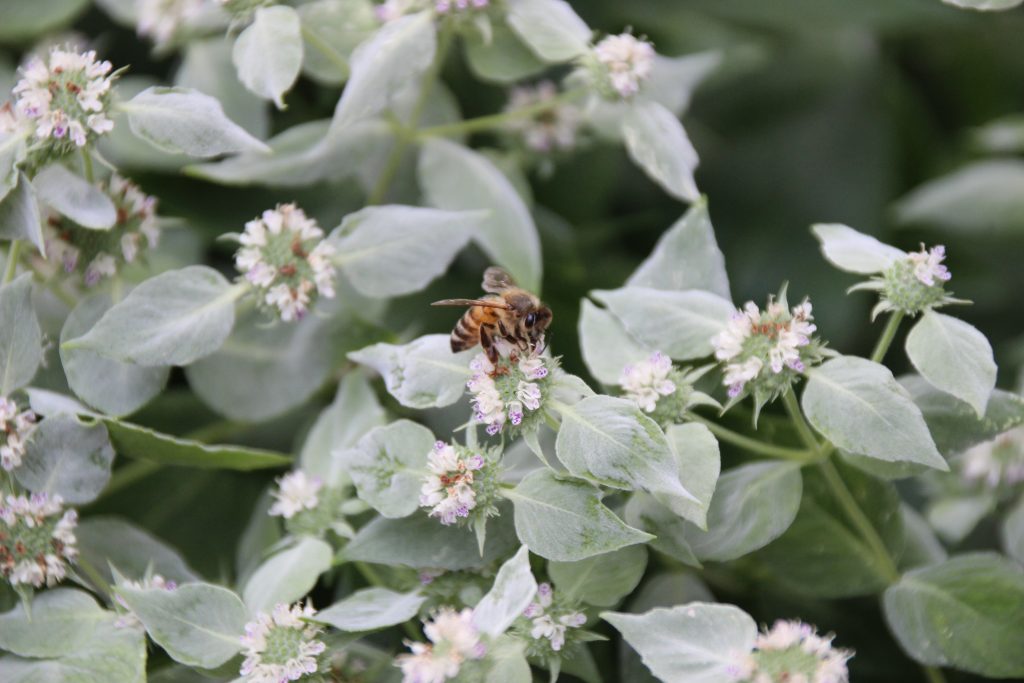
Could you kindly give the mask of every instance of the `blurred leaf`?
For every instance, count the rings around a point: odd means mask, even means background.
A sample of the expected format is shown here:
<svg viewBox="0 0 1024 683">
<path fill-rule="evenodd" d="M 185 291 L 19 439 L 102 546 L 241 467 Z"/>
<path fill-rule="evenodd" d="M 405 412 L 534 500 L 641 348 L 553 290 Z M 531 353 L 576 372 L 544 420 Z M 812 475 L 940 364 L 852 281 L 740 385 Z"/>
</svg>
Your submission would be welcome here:
<svg viewBox="0 0 1024 683">
<path fill-rule="evenodd" d="M 812 227 L 812 231 L 821 244 L 821 250 L 826 259 L 841 270 L 861 274 L 872 274 L 885 271 L 895 262 L 906 258 L 906 253 L 896 248 L 883 243 L 873 237 L 859 232 L 847 226 L 839 224 L 817 224 Z"/>
<path fill-rule="evenodd" d="M 647 569 L 648 551 L 643 545 L 633 545 L 611 552 L 574 562 L 548 562 L 548 572 L 560 595 L 568 599 L 602 607 L 612 607 L 635 589 Z"/>
<path fill-rule="evenodd" d="M 420 508 L 419 493 L 427 468 L 428 457 L 436 441 L 430 430 L 409 420 L 399 420 L 386 426 L 376 427 L 361 438 L 355 447 L 344 450 L 334 456 L 335 465 L 351 477 L 360 499 L 364 500 L 384 517 L 393 518 L 406 517 Z"/>
<path fill-rule="evenodd" d="M 1024 231 L 1024 161 L 1013 159 L 999 159 L 974 162 L 947 175 L 930 181 L 912 191 L 896 205 L 896 218 L 902 224 L 920 224 L 975 234 L 982 232 L 1008 233 Z"/>
<path fill-rule="evenodd" d="M 467 60 L 470 68 L 480 79 L 505 84 L 512 84 L 542 72 L 548 67 L 507 27 L 497 23 L 493 28 L 491 40 L 487 41 L 476 35 L 467 36 L 465 42 Z"/>
<path fill-rule="evenodd" d="M 258 7 L 254 13 L 252 23 L 241 32 L 235 41 L 232 56 L 239 78 L 249 90 L 263 98 L 272 100 L 279 109 L 285 109 L 283 94 L 290 89 L 298 77 L 303 61 L 303 41 L 300 18 L 295 9 L 285 4 L 267 7 Z"/>
<path fill-rule="evenodd" d="M 476 353 L 471 350 L 456 354 L 451 352 L 449 335 L 434 334 L 421 337 L 405 345 L 397 345 L 382 343 L 349 353 L 349 359 L 372 368 L 382 375 L 389 393 L 403 405 L 412 408 L 444 407 L 458 401 L 465 392 L 465 384 L 470 376 L 469 359 Z"/>
<path fill-rule="evenodd" d="M 1005 517 L 1001 526 L 1002 545 L 1008 555 L 1019 563 L 1024 564 L 1024 498 L 1021 498 Z"/>
<path fill-rule="evenodd" d="M 123 456 L 168 465 L 215 469 L 249 470 L 287 466 L 291 461 L 288 456 L 270 451 L 239 446 L 223 446 L 207 445 L 196 441 L 174 437 L 140 426 L 111 419 L 104 419 L 111 440 L 117 452 Z"/>
<path fill-rule="evenodd" d="M 700 195 L 693 174 L 699 162 L 697 153 L 678 119 L 674 114 L 657 102 L 637 102 L 624 114 L 622 133 L 630 157 L 656 182 L 672 196 L 691 203 L 700 200 Z"/>
<path fill-rule="evenodd" d="M 333 550 L 326 542 L 312 537 L 301 537 L 295 545 L 272 556 L 251 574 L 242 591 L 244 604 L 252 613 L 261 612 L 270 613 L 278 603 L 290 604 L 299 600 L 311 591 L 321 574 L 330 569 L 333 558 Z"/>
<path fill-rule="evenodd" d="M 604 309 L 596 306 L 586 298 L 581 303 L 581 311 L 578 327 L 578 333 L 584 361 L 591 375 L 604 384 L 610 386 L 617 385 L 626 366 L 647 359 L 652 351 L 633 338 L 613 315 Z"/>
<path fill-rule="evenodd" d="M 0 199 L 0 239 L 10 240 L 24 239 L 36 246 L 45 257 L 45 246 L 38 204 L 32 184 L 24 173 L 18 172 L 16 185 Z"/>
<path fill-rule="evenodd" d="M 201 581 L 200 576 L 189 567 L 178 551 L 159 539 L 128 521 L 114 517 L 100 516 L 89 516 L 78 524 L 75 531 L 80 556 L 91 565 L 108 584 L 114 583 L 111 565 L 123 576 L 132 580 L 142 580 L 150 571 L 178 584 Z M 102 586 L 93 586 L 97 590 L 103 590 Z"/>
<path fill-rule="evenodd" d="M 0 42 L 23 43 L 47 32 L 59 29 L 68 24 L 77 15 L 84 11 L 89 4 L 88 0 L 40 0 L 26 4 L 23 0 L 0 0 L 0 15 L 4 19 L 0 26 Z"/>
<path fill-rule="evenodd" d="M 115 206 L 109 196 L 95 185 L 78 175 L 71 172 L 63 165 L 56 163 L 48 166 L 37 174 L 32 181 L 38 198 L 60 213 L 83 227 L 100 230 L 107 230 L 113 227 L 117 218 Z"/>
<path fill-rule="evenodd" d="M 103 423 L 86 424 L 69 415 L 57 415 L 44 419 L 35 429 L 26 446 L 26 455 L 21 466 L 14 471 L 17 482 L 32 492 L 60 495 L 68 504 L 81 504 L 93 501 L 106 486 L 111 476 L 111 466 L 115 455 Z"/>
<path fill-rule="evenodd" d="M 0 396 L 7 396 L 31 381 L 42 360 L 42 334 L 31 299 L 32 275 L 27 273 L 0 287 L 0 321 L 4 321 L 0 328 Z"/>
<path fill-rule="evenodd" d="M 920 566 L 940 563 L 948 559 L 948 554 L 925 519 L 914 508 L 902 503 L 900 507 L 905 535 L 906 544 L 898 565 L 901 570 L 912 569 Z"/>
<path fill-rule="evenodd" d="M 929 523 L 947 543 L 957 544 L 973 531 L 980 521 L 994 510 L 996 501 L 991 494 L 984 493 L 976 495 L 964 495 L 940 498 L 931 502 L 927 507 L 926 514 Z"/>
<path fill-rule="evenodd" d="M 532 602 L 537 591 L 538 586 L 530 567 L 529 552 L 526 546 L 522 546 L 513 557 L 506 561 L 499 569 L 491 588 L 473 608 L 473 624 L 483 633 L 493 637 L 501 636 Z"/>
<path fill-rule="evenodd" d="M 372 631 L 403 623 L 416 617 L 420 608 L 427 598 L 418 592 L 400 593 L 385 588 L 373 587 L 358 591 L 318 612 L 315 617 L 316 621 L 328 624 L 342 631 Z"/>
<path fill-rule="evenodd" d="M 374 13 L 374 4 L 368 0 L 318 0 L 298 6 L 297 10 L 302 21 L 302 29 L 316 37 L 312 41 L 308 35 L 304 36 L 303 73 L 325 85 L 339 85 L 349 77 L 348 58 L 357 45 L 366 39 L 380 25 Z"/>
<path fill-rule="evenodd" d="M 1024 0 L 941 0 L 947 4 L 965 9 L 983 11 L 1005 11 L 1019 6 Z"/>
<path fill-rule="evenodd" d="M 257 138 L 265 138 L 270 131 L 270 120 L 267 103 L 251 92 L 240 82 L 231 55 L 232 45 L 220 35 L 209 39 L 191 40 L 185 46 L 181 64 L 174 76 L 174 86 L 193 89 L 216 98 L 223 108 L 226 116 Z M 152 154 L 152 149 L 147 150 Z"/>
<path fill-rule="evenodd" d="M 506 19 L 509 26 L 536 55 L 545 61 L 559 63 L 573 60 L 588 51 L 591 37 L 591 30 L 577 14 L 569 3 L 562 0 L 508 0 L 508 13 Z"/>
</svg>

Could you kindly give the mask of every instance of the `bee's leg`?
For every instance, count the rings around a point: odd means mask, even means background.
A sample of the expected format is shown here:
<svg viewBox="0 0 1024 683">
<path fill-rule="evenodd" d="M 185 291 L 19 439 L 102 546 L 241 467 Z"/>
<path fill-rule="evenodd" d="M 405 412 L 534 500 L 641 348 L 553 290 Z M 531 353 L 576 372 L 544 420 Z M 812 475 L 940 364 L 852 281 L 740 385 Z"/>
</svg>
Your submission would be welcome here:
<svg viewBox="0 0 1024 683">
<path fill-rule="evenodd" d="M 480 326 L 480 343 L 489 361 L 496 366 L 498 362 L 498 350 L 491 332 L 487 325 Z"/>
</svg>

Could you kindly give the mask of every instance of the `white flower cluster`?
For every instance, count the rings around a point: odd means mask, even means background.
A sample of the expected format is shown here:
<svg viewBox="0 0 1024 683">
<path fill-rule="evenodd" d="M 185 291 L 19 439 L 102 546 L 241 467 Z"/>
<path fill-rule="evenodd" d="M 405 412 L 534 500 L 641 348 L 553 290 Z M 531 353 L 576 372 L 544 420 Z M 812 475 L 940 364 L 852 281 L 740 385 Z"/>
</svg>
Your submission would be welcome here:
<svg viewBox="0 0 1024 683">
<path fill-rule="evenodd" d="M 335 253 L 334 247 L 323 239 L 324 234 L 315 221 L 294 204 L 280 204 L 273 210 L 265 210 L 261 217 L 248 221 L 244 233 L 238 238 L 242 246 L 235 255 L 236 266 L 246 279 L 260 290 L 261 301 L 276 312 L 286 322 L 300 320 L 309 311 L 314 293 L 330 299 L 334 297 L 335 270 L 331 259 Z"/>
<path fill-rule="evenodd" d="M 30 585 L 36 588 L 55 585 L 65 577 L 67 572 L 66 562 L 73 561 L 77 555 L 76 541 L 74 530 L 77 523 L 77 512 L 73 510 L 63 510 L 63 499 L 58 495 L 49 495 L 45 493 L 34 493 L 29 496 L 8 495 L 0 507 L 0 573 L 13 585 Z"/>
<path fill-rule="evenodd" d="M 853 654 L 849 651 L 832 647 L 832 636 L 824 637 L 817 635 L 813 626 L 797 621 L 778 620 L 769 631 L 760 634 L 755 642 L 755 649 L 741 664 L 734 667 L 736 679 L 753 683 L 847 683 L 849 679 L 846 662 Z"/>
<path fill-rule="evenodd" d="M 0 466 L 6 471 L 10 471 L 21 465 L 25 450 L 25 442 L 35 425 L 36 415 L 31 410 L 19 411 L 16 403 L 8 397 L 0 396 Z"/>
<path fill-rule="evenodd" d="M 964 452 L 960 458 L 963 477 L 972 482 L 980 482 L 992 490 L 1001 486 L 1012 486 L 1024 481 L 1024 427 L 1017 427 L 998 436 L 994 439 L 974 446 Z"/>
<path fill-rule="evenodd" d="M 437 14 L 443 15 L 455 12 L 461 12 L 485 9 L 490 5 L 490 0 L 436 0 L 434 3 L 434 9 Z"/>
<path fill-rule="evenodd" d="M 625 398 L 632 400 L 644 411 L 650 413 L 654 412 L 659 398 L 671 395 L 677 391 L 677 386 L 669 377 L 673 367 L 671 359 L 659 351 L 655 351 L 647 360 L 625 366 L 620 376 L 619 383 L 624 393 Z"/>
<path fill-rule="evenodd" d="M 798 373 L 805 371 L 805 364 L 801 357 L 801 348 L 811 345 L 811 336 L 816 329 L 813 320 L 811 303 L 806 300 L 789 312 L 781 302 L 770 301 L 766 310 L 762 312 L 753 302 L 748 302 L 732 316 L 726 328 L 711 339 L 716 359 L 726 363 L 723 383 L 727 386 L 729 396 L 735 398 L 743 392 L 746 384 L 757 379 L 766 365 L 774 375 L 778 375 L 788 368 Z"/>
<path fill-rule="evenodd" d="M 576 146 L 578 133 L 582 123 L 582 114 L 579 108 L 568 103 L 556 104 L 530 117 L 518 117 L 509 122 L 508 127 L 510 131 L 520 136 L 527 149 L 544 154 L 556 151 L 569 150 Z M 558 88 L 553 82 L 546 80 L 532 86 L 523 86 L 512 89 L 505 111 L 509 112 L 554 102 L 558 95 Z"/>
<path fill-rule="evenodd" d="M 138 590 L 161 589 L 168 591 L 176 590 L 177 582 L 165 579 L 161 574 L 155 574 L 138 581 L 127 580 L 123 582 L 123 586 Z M 125 610 L 118 618 L 115 623 L 115 627 L 124 628 L 138 626 L 140 622 L 125 600 L 119 595 L 114 596 L 119 606 Z"/>
<path fill-rule="evenodd" d="M 84 263 L 83 279 L 86 286 L 93 287 L 105 277 L 115 276 L 120 264 L 134 263 L 144 249 L 154 249 L 159 242 L 160 228 L 156 213 L 157 199 L 146 194 L 134 183 L 115 173 L 100 187 L 111 199 L 116 209 L 116 222 L 109 230 L 97 230 L 83 227 L 54 211 L 49 212 L 44 230 L 48 257 L 61 263 L 65 272 L 72 273 Z"/>
<path fill-rule="evenodd" d="M 147 37 L 153 40 L 157 47 L 165 46 L 173 40 L 180 29 L 201 16 L 209 4 L 209 0 L 136 0 L 137 11 L 136 30 L 139 36 Z"/>
<path fill-rule="evenodd" d="M 942 262 L 945 258 L 945 247 L 939 244 L 927 251 L 922 243 L 920 252 L 912 252 L 907 255 L 913 267 L 913 275 L 923 284 L 930 287 L 935 285 L 937 280 L 945 282 L 951 279 L 951 274 Z"/>
<path fill-rule="evenodd" d="M 497 365 L 491 363 L 485 354 L 481 353 L 472 360 L 469 366 L 473 373 L 467 385 L 473 396 L 474 419 L 479 423 L 487 425 L 486 432 L 491 435 L 499 433 L 507 421 L 514 426 L 520 426 L 529 410 L 532 414 L 540 408 L 544 393 L 538 380 L 546 379 L 550 371 L 540 355 L 521 356 L 500 356 Z"/>
<path fill-rule="evenodd" d="M 91 137 L 109 132 L 113 127 L 113 121 L 106 116 L 113 79 L 111 62 L 97 61 L 95 51 L 80 53 L 54 47 L 45 60 L 34 56 L 21 71 L 22 77 L 14 87 L 17 115 L 32 123 L 35 136 L 41 140 L 71 141 L 73 147 L 84 147 Z"/>
<path fill-rule="evenodd" d="M 421 487 L 420 506 L 430 508 L 429 516 L 439 518 L 443 525 L 452 525 L 460 518 L 466 518 L 477 505 L 474 483 L 474 473 L 482 470 L 486 462 L 482 455 L 474 454 L 466 458 L 460 458 L 456 447 L 439 440 L 428 456 L 428 465 L 429 473 L 425 478 Z"/>
<path fill-rule="evenodd" d="M 872 312 L 872 320 L 883 312 L 898 311 L 911 315 L 936 307 L 954 303 L 968 303 L 951 297 L 945 290 L 944 285 L 953 277 L 943 262 L 946 256 L 945 248 L 940 244 L 929 249 L 922 244 L 920 251 L 907 253 L 905 258 L 897 258 L 884 270 L 867 281 L 855 285 L 850 291 L 863 290 L 879 291 L 881 299 Z"/>
<path fill-rule="evenodd" d="M 308 675 L 317 673 L 320 668 L 319 656 L 326 650 L 326 644 L 316 639 L 322 629 L 305 621 L 315 616 L 316 610 L 307 602 L 304 606 L 297 604 L 290 606 L 284 603 L 277 604 L 269 614 L 262 612 L 257 614 L 255 620 L 246 624 L 245 635 L 240 638 L 246 655 L 239 671 L 248 683 L 282 683 L 300 680 Z"/>
<path fill-rule="evenodd" d="M 464 661 L 479 659 L 484 656 L 486 649 L 473 622 L 473 610 L 468 608 L 459 611 L 449 608 L 443 608 L 433 615 L 432 620 L 424 623 L 424 632 L 431 643 L 406 642 L 412 653 L 400 655 L 396 658 L 396 664 L 402 671 L 404 683 L 442 683 L 457 676 Z"/>
<path fill-rule="evenodd" d="M 638 93 L 643 82 L 649 78 L 653 69 L 655 52 L 651 43 L 627 33 L 608 36 L 600 41 L 594 48 L 594 55 L 600 68 L 598 75 L 605 88 L 623 99 L 629 99 Z"/>
<path fill-rule="evenodd" d="M 314 510 L 319 503 L 319 493 L 324 484 L 319 477 L 307 475 L 303 470 L 296 470 L 286 475 L 279 480 L 279 488 L 271 494 L 276 500 L 267 512 L 272 516 L 280 516 L 286 519 L 290 519 L 303 510 Z"/>
<path fill-rule="evenodd" d="M 581 612 L 573 610 L 569 611 L 553 609 L 554 596 L 552 586 L 546 582 L 539 584 L 535 599 L 524 611 L 523 616 L 531 620 L 530 636 L 536 640 L 548 639 L 551 650 L 557 652 L 563 648 L 567 629 L 582 627 L 586 622 L 586 615 Z"/>
</svg>

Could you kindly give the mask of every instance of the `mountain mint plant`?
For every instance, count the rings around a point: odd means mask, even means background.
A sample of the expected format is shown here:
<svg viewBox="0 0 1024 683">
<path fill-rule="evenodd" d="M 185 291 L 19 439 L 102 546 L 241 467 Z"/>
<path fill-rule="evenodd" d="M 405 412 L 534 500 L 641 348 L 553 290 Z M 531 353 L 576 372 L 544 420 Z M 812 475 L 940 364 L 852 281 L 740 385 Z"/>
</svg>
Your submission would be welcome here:
<svg viewBox="0 0 1024 683">
<path fill-rule="evenodd" d="M 741 73 L 759 79 L 770 50 L 661 55 L 674 42 L 618 25 L 590 27 L 566 0 L 54 0 L 25 11 L 0 6 L 0 681 L 530 683 L 535 680 L 843 683 L 847 681 L 1024 679 L 1024 399 L 983 332 L 953 313 L 996 293 L 966 276 L 968 260 L 954 240 L 898 238 L 901 248 L 844 225 L 827 223 L 757 243 L 762 271 L 718 248 L 707 191 L 746 159 L 694 176 L 701 156 L 724 144 L 715 122 L 704 120 L 692 142 L 680 119 L 705 78 L 716 72 L 716 101 L 700 114 L 713 120 Z M 747 43 L 757 32 L 726 29 L 727 9 L 688 28 L 701 43 Z M 661 237 L 639 265 L 615 227 L 659 221 Z M 816 238 L 824 258 L 793 274 L 776 273 L 778 251 L 812 253 Z M 427 304 L 455 295 L 447 318 Z M 630 16 L 634 4 L 617 3 L 614 16 Z"/>
</svg>

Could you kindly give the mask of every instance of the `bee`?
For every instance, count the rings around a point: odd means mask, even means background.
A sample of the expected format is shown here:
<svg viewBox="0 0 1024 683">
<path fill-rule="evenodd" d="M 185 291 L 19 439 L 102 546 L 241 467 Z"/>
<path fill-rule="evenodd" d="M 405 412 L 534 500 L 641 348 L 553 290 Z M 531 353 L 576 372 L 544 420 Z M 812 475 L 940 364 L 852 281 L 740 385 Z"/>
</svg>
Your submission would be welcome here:
<svg viewBox="0 0 1024 683">
<path fill-rule="evenodd" d="M 523 352 L 543 352 L 545 332 L 552 320 L 552 312 L 537 296 L 519 287 L 511 275 L 501 268 L 492 265 L 484 273 L 482 288 L 488 294 L 479 299 L 451 299 L 434 302 L 433 306 L 470 306 L 454 328 L 451 335 L 451 348 L 453 352 L 463 351 L 480 344 L 491 363 L 497 363 L 499 353 L 497 341 L 504 340 Z"/>
</svg>

